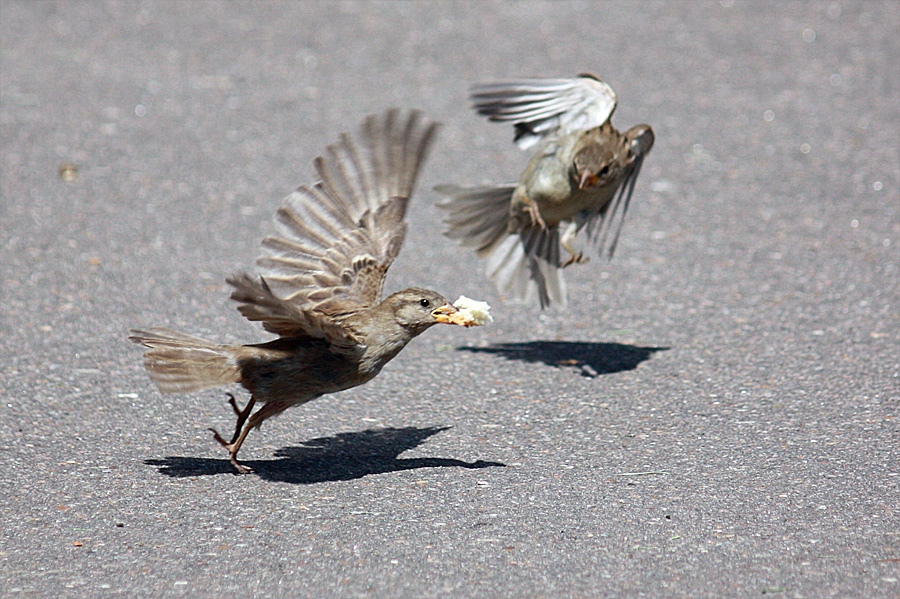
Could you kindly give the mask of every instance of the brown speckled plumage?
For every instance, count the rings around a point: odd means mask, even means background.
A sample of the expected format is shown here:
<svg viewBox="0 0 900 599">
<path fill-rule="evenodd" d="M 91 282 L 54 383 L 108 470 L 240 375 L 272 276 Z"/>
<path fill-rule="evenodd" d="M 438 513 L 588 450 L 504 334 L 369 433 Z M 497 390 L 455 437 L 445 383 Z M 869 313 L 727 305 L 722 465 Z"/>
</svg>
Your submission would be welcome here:
<svg viewBox="0 0 900 599">
<path fill-rule="evenodd" d="M 609 121 L 618 101 L 611 87 L 592 76 L 584 75 L 569 79 L 535 79 L 476 86 L 471 91 L 476 111 L 492 120 L 514 124 L 516 142 L 523 150 L 543 141 L 516 184 L 496 187 L 468 187 L 444 185 L 435 189 L 448 198 L 439 205 L 447 210 L 447 236 L 475 249 L 479 256 L 487 259 L 487 273 L 501 291 L 521 300 L 537 297 L 542 307 L 565 302 L 566 294 L 561 268 L 587 260 L 572 246 L 576 236 L 584 228 L 597 253 L 612 256 L 642 162 L 654 143 L 653 130 L 647 125 L 636 126 L 621 134 Z"/>
<path fill-rule="evenodd" d="M 314 163 L 319 180 L 290 194 L 275 215 L 280 234 L 262 240 L 263 255 L 257 260 L 258 275 L 239 273 L 227 279 L 241 314 L 280 337 L 272 341 L 250 345 L 224 345 L 161 328 L 131 331 L 130 339 L 149 348 L 144 359 L 148 373 L 163 393 L 194 391 L 235 382 L 252 394 L 246 407 L 240 409 L 232 396 L 230 402 L 238 418 L 230 442 L 213 430 L 216 439 L 229 450 L 231 462 L 240 473 L 250 469 L 237 461 L 237 454 L 249 431 L 287 408 L 370 381 L 410 340 L 457 310 L 435 291 L 413 287 L 380 300 L 385 274 L 402 246 L 406 230 L 405 213 L 418 173 L 437 128 L 415 112 L 405 114 L 392 110 L 366 119 L 357 138 L 345 134 Z M 253 413 L 256 402 L 263 406 Z"/>
</svg>

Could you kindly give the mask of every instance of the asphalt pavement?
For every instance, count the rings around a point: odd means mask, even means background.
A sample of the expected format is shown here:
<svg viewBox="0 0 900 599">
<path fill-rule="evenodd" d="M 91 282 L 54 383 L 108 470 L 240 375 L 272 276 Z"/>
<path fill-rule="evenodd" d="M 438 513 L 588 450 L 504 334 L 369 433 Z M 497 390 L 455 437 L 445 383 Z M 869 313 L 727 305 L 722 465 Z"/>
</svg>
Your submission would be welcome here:
<svg viewBox="0 0 900 599">
<path fill-rule="evenodd" d="M 896 2 L 340 2 L 3 2 L 0 13 L 0 597 L 209 597 L 522 598 L 671 597 L 900 598 L 900 60 L 900 11 Z M 342 132 L 390 106 L 419 109 L 443 124 L 410 208 L 408 241 L 388 276 L 388 292 L 415 284 L 491 302 L 496 322 L 481 328 L 435 327 L 417 339 L 370 384 L 290 410 L 251 435 L 241 454 L 258 474 L 236 477 L 208 429 L 233 423 L 223 390 L 163 397 L 143 371 L 140 349 L 125 340 L 129 327 L 164 326 L 226 342 L 258 342 L 269 338 L 230 304 L 225 276 L 251 266 L 282 197 L 312 178 L 311 160 Z M 513 182 L 528 159 L 505 126 L 485 122 L 469 109 L 466 91 L 470 84 L 527 76 L 571 76 L 583 71 L 603 77 L 620 96 L 613 122 L 622 130 L 642 121 L 653 125 L 657 142 L 644 165 L 615 259 L 567 268 L 569 308 L 544 312 L 499 297 L 475 256 L 444 237 L 434 185 Z"/>
</svg>

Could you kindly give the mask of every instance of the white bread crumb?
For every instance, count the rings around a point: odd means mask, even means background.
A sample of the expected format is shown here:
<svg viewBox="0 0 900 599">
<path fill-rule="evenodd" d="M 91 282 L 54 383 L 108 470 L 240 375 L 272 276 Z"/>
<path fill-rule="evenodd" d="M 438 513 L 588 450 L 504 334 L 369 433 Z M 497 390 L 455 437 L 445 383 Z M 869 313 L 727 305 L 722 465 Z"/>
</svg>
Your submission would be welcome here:
<svg viewBox="0 0 900 599">
<path fill-rule="evenodd" d="M 493 317 L 489 313 L 490 307 L 488 303 L 482 301 L 474 300 L 462 295 L 452 304 L 460 311 L 455 315 L 463 326 L 480 326 L 493 321 Z"/>
</svg>

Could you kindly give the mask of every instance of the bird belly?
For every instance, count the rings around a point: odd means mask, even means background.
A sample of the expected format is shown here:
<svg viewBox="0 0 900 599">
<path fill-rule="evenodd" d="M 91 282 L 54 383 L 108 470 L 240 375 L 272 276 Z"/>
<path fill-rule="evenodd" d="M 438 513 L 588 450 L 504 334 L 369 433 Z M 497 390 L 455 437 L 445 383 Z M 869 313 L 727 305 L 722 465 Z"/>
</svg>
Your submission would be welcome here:
<svg viewBox="0 0 900 599">
<path fill-rule="evenodd" d="M 574 185 L 570 176 L 569 159 L 569 152 L 559 149 L 555 152 L 535 156 L 527 167 L 514 194 L 511 206 L 512 215 L 522 221 L 521 216 L 536 208 L 547 227 L 553 227 L 561 221 L 571 220 L 574 215 L 583 210 L 583 205 L 590 202 L 584 197 L 586 190 L 580 190 Z"/>
<path fill-rule="evenodd" d="M 289 402 L 293 405 L 304 403 L 324 394 L 333 393 L 353 387 L 368 381 L 371 377 L 359 373 L 356 366 L 341 356 L 331 353 L 318 355 L 290 354 L 286 356 L 272 357 L 258 357 L 242 362 L 241 366 L 243 378 L 242 385 L 249 390 L 258 401 L 264 402 L 276 400 Z"/>
<path fill-rule="evenodd" d="M 540 214 L 548 228 L 553 227 L 564 221 L 571 221 L 581 212 L 595 212 L 600 210 L 607 201 L 596 189 L 575 190 L 562 196 L 556 195 L 539 195 L 531 199 L 539 208 Z"/>
</svg>

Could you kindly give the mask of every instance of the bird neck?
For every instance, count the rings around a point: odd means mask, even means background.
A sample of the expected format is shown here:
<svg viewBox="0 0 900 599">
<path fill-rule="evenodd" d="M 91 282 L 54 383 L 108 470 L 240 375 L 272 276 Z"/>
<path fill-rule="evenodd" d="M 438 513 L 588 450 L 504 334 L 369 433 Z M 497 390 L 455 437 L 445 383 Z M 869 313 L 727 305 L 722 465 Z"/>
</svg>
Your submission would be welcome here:
<svg viewBox="0 0 900 599">
<path fill-rule="evenodd" d="M 385 312 L 383 305 L 373 307 L 368 316 L 354 320 L 353 327 L 366 348 L 360 360 L 359 370 L 373 376 L 379 372 L 384 365 L 392 359 L 405 347 L 412 337 L 404 328 L 393 319 L 392 314 Z"/>
</svg>

